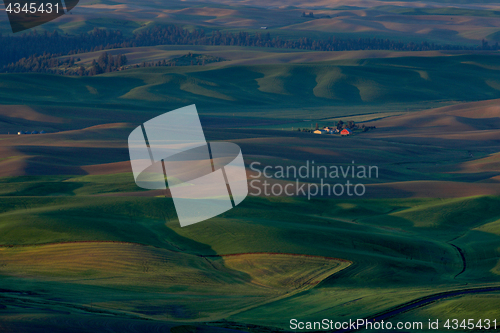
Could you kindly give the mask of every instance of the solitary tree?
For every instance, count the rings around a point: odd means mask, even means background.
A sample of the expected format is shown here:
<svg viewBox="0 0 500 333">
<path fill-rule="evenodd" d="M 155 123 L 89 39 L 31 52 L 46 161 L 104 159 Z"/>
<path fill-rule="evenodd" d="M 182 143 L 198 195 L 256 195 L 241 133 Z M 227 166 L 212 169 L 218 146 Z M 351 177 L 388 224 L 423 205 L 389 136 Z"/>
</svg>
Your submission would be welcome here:
<svg viewBox="0 0 500 333">
<path fill-rule="evenodd" d="M 337 129 L 340 129 L 338 130 L 342 129 L 342 128 L 344 124 L 345 123 L 341 120 L 340 119 L 337 123 Z"/>
</svg>

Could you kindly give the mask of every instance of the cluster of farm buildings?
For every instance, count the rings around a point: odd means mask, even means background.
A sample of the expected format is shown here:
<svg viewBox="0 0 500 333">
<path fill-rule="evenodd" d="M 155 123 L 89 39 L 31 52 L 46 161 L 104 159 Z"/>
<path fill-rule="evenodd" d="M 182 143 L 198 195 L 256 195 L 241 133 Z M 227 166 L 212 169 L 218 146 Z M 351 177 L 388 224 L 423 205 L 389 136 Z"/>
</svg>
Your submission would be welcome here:
<svg viewBox="0 0 500 333">
<path fill-rule="evenodd" d="M 335 127 L 325 127 L 321 129 L 316 129 L 316 130 L 312 132 L 315 134 L 339 134 L 343 136 L 347 136 L 352 134 L 352 132 L 351 130 L 346 128 L 342 129 L 341 130 Z"/>
</svg>

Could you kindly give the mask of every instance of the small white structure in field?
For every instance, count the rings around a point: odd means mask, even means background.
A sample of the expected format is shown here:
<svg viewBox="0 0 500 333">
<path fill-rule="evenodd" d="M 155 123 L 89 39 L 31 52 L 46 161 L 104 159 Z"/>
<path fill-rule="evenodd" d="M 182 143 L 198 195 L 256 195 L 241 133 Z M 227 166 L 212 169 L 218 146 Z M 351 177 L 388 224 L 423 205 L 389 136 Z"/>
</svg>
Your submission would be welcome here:
<svg viewBox="0 0 500 333">
<path fill-rule="evenodd" d="M 24 131 L 20 131 L 19 130 L 18 135 L 22 135 L 26 133 Z"/>
<path fill-rule="evenodd" d="M 265 26 L 262 27 L 260 27 L 260 29 L 265 30 L 269 29 Z"/>
</svg>

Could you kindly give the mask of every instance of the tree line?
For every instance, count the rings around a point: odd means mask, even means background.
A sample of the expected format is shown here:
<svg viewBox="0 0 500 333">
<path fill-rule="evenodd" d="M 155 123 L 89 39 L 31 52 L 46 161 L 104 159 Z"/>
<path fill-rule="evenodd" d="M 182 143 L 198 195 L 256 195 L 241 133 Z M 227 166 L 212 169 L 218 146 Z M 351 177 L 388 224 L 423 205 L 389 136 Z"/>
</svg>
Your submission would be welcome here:
<svg viewBox="0 0 500 333">
<path fill-rule="evenodd" d="M 59 74 L 63 74 L 59 68 L 64 67 L 73 67 L 76 59 L 72 57 L 67 59 L 62 60 L 57 58 L 56 55 L 45 53 L 42 56 L 32 55 L 26 58 L 22 58 L 14 63 L 9 64 L 3 67 L 0 72 L 16 73 L 31 72 L 46 73 Z"/>
<path fill-rule="evenodd" d="M 46 53 L 41 56 L 31 56 L 27 58 L 23 58 L 16 62 L 5 66 L 0 72 L 17 73 L 24 73 L 28 72 L 57 74 L 62 75 L 93 76 L 104 73 L 109 73 L 132 68 L 149 67 L 182 66 L 204 66 L 211 63 L 225 61 L 223 58 L 202 54 L 193 54 L 190 52 L 185 55 L 171 59 L 166 59 L 132 65 L 128 65 L 128 60 L 126 56 L 121 54 L 114 56 L 104 51 L 97 60 L 93 59 L 90 65 L 75 64 L 82 58 L 76 58 L 72 56 L 68 58 L 58 58 L 62 55 L 51 55 Z"/>
<path fill-rule="evenodd" d="M 204 66 L 211 63 L 218 62 L 226 61 L 226 59 L 209 55 L 203 54 L 194 54 L 190 52 L 188 54 L 178 57 L 167 60 L 167 59 L 160 60 L 156 62 L 143 62 L 140 64 L 128 67 L 131 68 L 147 67 L 170 66 Z"/>
<path fill-rule="evenodd" d="M 238 33 L 214 31 L 208 34 L 202 29 L 188 30 L 176 25 L 172 25 L 164 27 L 156 27 L 144 30 L 132 36 L 125 36 L 121 31 L 105 30 L 95 28 L 92 32 L 72 36 L 65 34 L 59 34 L 56 30 L 52 33 L 45 32 L 37 34 L 36 30 L 18 37 L 0 35 L 0 67 L 7 71 L 6 67 L 23 59 L 68 55 L 121 48 L 162 45 L 212 45 L 241 46 L 296 49 L 319 51 L 379 50 L 408 51 L 449 50 L 500 50 L 498 43 L 490 45 L 484 40 L 479 46 L 447 45 L 436 44 L 424 41 L 420 43 L 399 41 L 375 38 L 340 39 L 333 36 L 328 39 L 318 40 L 306 37 L 295 39 L 289 39 L 278 36 L 272 37 L 269 32 L 251 34 L 243 31 Z M 49 62 L 43 62 L 44 67 Z"/>
<path fill-rule="evenodd" d="M 63 59 L 60 59 L 61 54 L 48 54 L 46 53 L 40 56 L 32 55 L 30 57 L 21 59 L 16 62 L 3 67 L 0 72 L 9 73 L 24 73 L 28 72 L 41 73 L 46 73 L 62 75 L 67 75 L 90 76 L 117 71 L 123 69 L 128 62 L 126 56 L 120 54 L 115 56 L 111 55 L 104 51 L 97 60 L 93 60 L 89 67 L 79 66 L 74 63 L 82 59 L 79 58 L 71 57 Z"/>
</svg>

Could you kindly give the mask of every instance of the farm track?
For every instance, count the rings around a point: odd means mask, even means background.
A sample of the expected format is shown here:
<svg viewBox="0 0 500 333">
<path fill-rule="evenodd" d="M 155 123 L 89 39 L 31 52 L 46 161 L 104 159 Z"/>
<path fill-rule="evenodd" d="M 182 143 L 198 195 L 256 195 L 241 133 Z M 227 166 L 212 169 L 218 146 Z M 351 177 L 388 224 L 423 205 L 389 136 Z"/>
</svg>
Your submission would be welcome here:
<svg viewBox="0 0 500 333">
<path fill-rule="evenodd" d="M 393 308 L 374 315 L 365 319 L 368 321 L 377 322 L 391 318 L 395 316 L 430 304 L 440 300 L 456 296 L 471 294 L 500 291 L 500 286 L 493 287 L 486 287 L 470 288 L 438 293 L 419 298 L 415 300 L 407 302 Z M 343 329 L 331 331 L 336 333 L 353 332 L 363 330 L 364 326 L 354 329 Z"/>
</svg>

